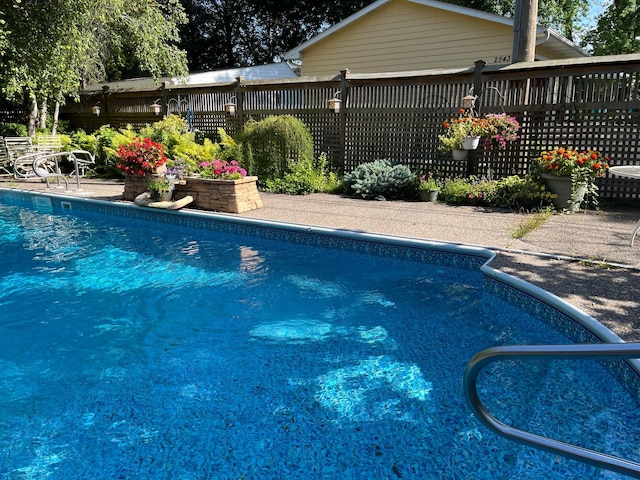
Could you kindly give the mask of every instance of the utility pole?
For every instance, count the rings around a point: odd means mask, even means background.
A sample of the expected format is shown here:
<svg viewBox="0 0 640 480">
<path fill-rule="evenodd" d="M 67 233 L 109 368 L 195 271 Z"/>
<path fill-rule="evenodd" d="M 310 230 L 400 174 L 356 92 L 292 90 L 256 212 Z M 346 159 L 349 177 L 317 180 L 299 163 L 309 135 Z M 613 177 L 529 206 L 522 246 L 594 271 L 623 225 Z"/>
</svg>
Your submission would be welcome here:
<svg viewBox="0 0 640 480">
<path fill-rule="evenodd" d="M 533 62 L 535 58 L 536 34 L 537 26 L 538 0 L 516 0 L 514 20 L 514 37 L 512 55 L 512 63 L 521 62 Z"/>
</svg>

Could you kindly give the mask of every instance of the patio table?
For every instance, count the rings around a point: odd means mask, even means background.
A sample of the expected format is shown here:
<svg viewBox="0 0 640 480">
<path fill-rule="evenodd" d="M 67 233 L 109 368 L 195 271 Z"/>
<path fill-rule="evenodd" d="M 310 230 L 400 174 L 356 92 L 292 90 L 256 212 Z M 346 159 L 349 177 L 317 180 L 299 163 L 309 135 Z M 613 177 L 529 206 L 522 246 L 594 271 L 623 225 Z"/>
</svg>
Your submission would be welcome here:
<svg viewBox="0 0 640 480">
<path fill-rule="evenodd" d="M 637 179 L 640 179 L 640 165 L 634 165 L 632 166 L 618 166 L 610 167 L 609 171 L 613 174 L 619 176 Z M 640 219 L 635 226 L 631 237 L 630 246 L 633 247 L 634 241 L 636 235 L 640 229 Z"/>
</svg>

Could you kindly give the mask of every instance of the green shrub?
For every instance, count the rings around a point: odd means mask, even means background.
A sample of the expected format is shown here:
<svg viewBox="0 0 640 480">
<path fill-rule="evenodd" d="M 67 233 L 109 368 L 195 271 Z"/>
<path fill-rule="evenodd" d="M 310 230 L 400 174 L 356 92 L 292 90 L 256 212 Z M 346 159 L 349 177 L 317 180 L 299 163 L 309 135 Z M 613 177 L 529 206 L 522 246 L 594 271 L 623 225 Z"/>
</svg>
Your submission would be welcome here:
<svg viewBox="0 0 640 480">
<path fill-rule="evenodd" d="M 535 180 L 532 176 L 528 175 L 522 177 L 516 176 L 505 177 L 494 182 L 494 188 L 486 195 L 485 202 L 489 205 L 499 207 L 530 210 L 535 209 L 541 209 L 551 201 L 551 194 L 542 183 Z"/>
<path fill-rule="evenodd" d="M 88 134 L 83 130 L 78 130 L 74 132 L 70 135 L 71 143 L 71 148 L 76 149 L 85 150 L 97 154 L 98 146 L 98 138 L 93 134 Z"/>
<path fill-rule="evenodd" d="M 393 164 L 389 161 L 384 159 L 380 159 L 373 162 L 361 164 L 352 172 L 345 176 L 344 182 L 348 193 L 367 199 L 385 200 L 386 199 L 397 199 L 415 196 L 416 182 L 416 176 L 407 166 L 399 164 Z"/>
<path fill-rule="evenodd" d="M 105 168 L 109 173 L 110 175 L 121 176 L 121 173 L 114 167 L 119 163 L 120 159 L 117 153 L 120 146 L 130 144 L 134 138 L 139 137 L 139 135 L 130 125 L 125 128 L 120 129 L 112 133 L 109 132 L 109 136 L 103 139 L 102 144 L 102 149 L 105 153 Z"/>
<path fill-rule="evenodd" d="M 172 153 L 170 157 L 175 160 L 183 160 L 188 171 L 192 172 L 197 170 L 200 163 L 210 161 L 214 159 L 221 159 L 221 147 L 217 144 L 208 139 L 204 139 L 203 144 L 197 143 L 194 140 L 184 137 L 181 142 L 173 146 Z"/>
<path fill-rule="evenodd" d="M 195 134 L 188 132 L 187 120 L 177 115 L 169 115 L 158 121 L 144 127 L 140 129 L 139 136 L 151 138 L 154 141 L 163 145 L 166 155 L 171 158 L 175 157 L 174 149 L 179 145 L 195 143 Z"/>
<path fill-rule="evenodd" d="M 304 123 L 295 117 L 288 115 L 282 116 L 271 116 L 259 121 L 250 121 L 246 123 L 243 131 L 237 140 L 243 145 L 239 148 L 241 158 L 239 160 L 247 170 L 249 175 L 257 175 L 263 185 L 267 179 L 283 178 L 296 162 L 313 162 L 313 138 Z"/>
<path fill-rule="evenodd" d="M 96 146 L 95 153 L 97 166 L 93 170 L 99 175 L 109 177 L 119 177 L 122 175 L 114 168 L 119 159 L 117 155 L 117 146 L 114 150 L 113 145 L 117 132 L 114 128 L 109 125 L 103 125 L 92 134 L 96 139 Z"/>
<path fill-rule="evenodd" d="M 459 178 L 446 180 L 440 190 L 439 198 L 447 203 L 454 204 L 466 204 L 475 203 L 479 201 L 482 202 L 487 195 L 489 195 L 493 188 L 493 183 L 486 180 L 481 180 L 474 176 L 466 178 Z"/>
<path fill-rule="evenodd" d="M 28 136 L 28 131 L 26 125 L 21 124 L 17 123 L 0 123 L 0 137 L 24 137 Z"/>
<path fill-rule="evenodd" d="M 335 190 L 339 184 L 337 177 L 334 173 L 329 172 L 326 153 L 324 153 L 314 162 L 307 160 L 302 160 L 294 163 L 290 170 L 282 178 L 266 179 L 264 190 L 275 193 L 281 193 L 293 195 L 303 195 L 318 192 L 322 192 Z"/>
</svg>

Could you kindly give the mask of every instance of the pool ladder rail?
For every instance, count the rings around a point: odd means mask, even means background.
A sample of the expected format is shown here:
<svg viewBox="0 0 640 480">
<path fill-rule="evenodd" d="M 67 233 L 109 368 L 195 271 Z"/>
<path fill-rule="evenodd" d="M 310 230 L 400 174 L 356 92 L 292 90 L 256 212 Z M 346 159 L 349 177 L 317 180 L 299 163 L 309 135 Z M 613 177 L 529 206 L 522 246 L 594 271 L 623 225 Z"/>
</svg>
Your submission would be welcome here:
<svg viewBox="0 0 640 480">
<path fill-rule="evenodd" d="M 19 157 L 15 161 L 13 165 L 15 179 L 37 177 L 44 178 L 48 189 L 50 188 L 49 178 L 56 178 L 58 186 L 61 189 L 60 180 L 63 180 L 65 184 L 65 191 L 69 192 L 69 184 L 66 176 L 62 174 L 57 161 L 65 158 L 73 163 L 74 169 L 70 176 L 76 176 L 76 191 L 81 192 L 80 178 L 86 169 L 95 164 L 95 156 L 86 150 L 74 150 L 73 151 L 53 152 L 43 152 L 29 153 Z"/>
<path fill-rule="evenodd" d="M 484 367 L 495 361 L 519 358 L 582 359 L 627 359 L 640 358 L 640 343 L 605 343 L 601 344 L 539 345 L 521 345 L 493 347 L 482 351 L 473 357 L 465 369 L 463 381 L 464 394 L 468 404 L 476 416 L 488 427 L 508 439 L 540 449 L 633 477 L 640 478 L 640 464 L 635 462 L 566 443 L 512 427 L 501 422 L 487 410 L 480 400 L 477 390 L 477 378 Z"/>
</svg>

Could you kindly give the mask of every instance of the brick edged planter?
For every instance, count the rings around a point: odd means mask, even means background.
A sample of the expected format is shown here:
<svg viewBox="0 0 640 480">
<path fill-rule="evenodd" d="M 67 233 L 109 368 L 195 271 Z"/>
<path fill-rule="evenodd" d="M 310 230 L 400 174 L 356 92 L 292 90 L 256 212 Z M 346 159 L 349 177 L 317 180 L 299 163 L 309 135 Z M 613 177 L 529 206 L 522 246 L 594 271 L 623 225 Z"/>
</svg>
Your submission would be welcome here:
<svg viewBox="0 0 640 480">
<path fill-rule="evenodd" d="M 263 207 L 256 184 L 258 176 L 249 176 L 236 180 L 224 180 L 187 177 L 185 185 L 176 184 L 172 200 L 179 200 L 189 195 L 193 197 L 193 202 L 189 204 L 189 208 L 230 213 L 241 213 Z M 145 177 L 125 175 L 124 200 L 133 201 L 140 194 L 146 191 L 146 182 Z"/>
<path fill-rule="evenodd" d="M 125 179 L 124 186 L 124 201 L 134 201 L 136 197 L 147 190 L 146 184 L 147 184 L 145 176 L 134 175 L 128 174 L 124 174 Z"/>
</svg>

